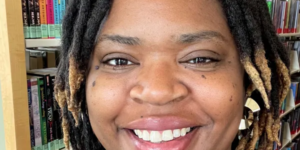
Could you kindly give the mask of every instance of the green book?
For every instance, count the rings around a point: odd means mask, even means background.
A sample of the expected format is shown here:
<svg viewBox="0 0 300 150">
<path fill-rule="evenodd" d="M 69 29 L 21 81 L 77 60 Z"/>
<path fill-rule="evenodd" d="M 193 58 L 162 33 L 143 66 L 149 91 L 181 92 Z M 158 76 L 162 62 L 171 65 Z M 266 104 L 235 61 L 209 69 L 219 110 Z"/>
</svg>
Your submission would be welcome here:
<svg viewBox="0 0 300 150">
<path fill-rule="evenodd" d="M 267 0 L 266 3 L 267 1 L 268 10 L 269 8 L 269 12 L 272 16 L 272 10 L 273 6 L 272 2 L 273 4 L 272 0 Z"/>
<path fill-rule="evenodd" d="M 46 111 L 47 107 L 46 109 L 45 95 L 44 82 L 43 78 L 39 78 L 38 81 L 39 98 L 39 100 L 41 103 L 41 112 L 40 116 L 41 120 L 41 132 L 42 140 L 43 150 L 48 149 L 47 142 L 48 144 L 47 135 L 47 124 Z"/>
</svg>

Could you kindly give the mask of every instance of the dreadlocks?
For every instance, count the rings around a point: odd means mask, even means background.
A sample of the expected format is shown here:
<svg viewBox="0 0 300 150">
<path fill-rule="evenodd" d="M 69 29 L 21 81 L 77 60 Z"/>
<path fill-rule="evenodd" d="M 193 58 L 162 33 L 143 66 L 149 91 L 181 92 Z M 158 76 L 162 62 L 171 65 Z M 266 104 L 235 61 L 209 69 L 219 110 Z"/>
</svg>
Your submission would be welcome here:
<svg viewBox="0 0 300 150">
<path fill-rule="evenodd" d="M 247 95 L 257 97 L 256 101 L 260 104 L 261 108 L 260 116 L 253 116 L 254 123 L 242 137 L 237 148 L 241 150 L 247 149 L 253 150 L 259 138 L 260 139 L 259 148 L 268 149 L 275 141 L 280 145 L 278 134 L 280 120 L 279 115 L 279 109 L 283 101 L 287 94 L 290 84 L 289 72 L 287 66 L 289 66 L 289 59 L 286 52 L 277 37 L 265 1 L 261 0 L 219 0 L 222 6 L 230 29 L 240 54 L 240 60 L 243 65 L 248 76 L 258 92 L 251 90 Z M 55 87 L 55 96 L 62 110 L 62 124 L 64 135 L 64 142 L 68 150 L 71 142 L 73 150 L 105 150 L 92 131 L 86 106 L 85 89 L 85 84 L 88 71 L 89 71 L 88 64 L 92 53 L 99 28 L 110 8 L 112 2 L 109 0 L 71 0 L 67 8 L 66 14 L 63 23 L 62 52 L 62 58 L 58 68 Z M 253 131 L 253 135 L 249 133 Z"/>
</svg>

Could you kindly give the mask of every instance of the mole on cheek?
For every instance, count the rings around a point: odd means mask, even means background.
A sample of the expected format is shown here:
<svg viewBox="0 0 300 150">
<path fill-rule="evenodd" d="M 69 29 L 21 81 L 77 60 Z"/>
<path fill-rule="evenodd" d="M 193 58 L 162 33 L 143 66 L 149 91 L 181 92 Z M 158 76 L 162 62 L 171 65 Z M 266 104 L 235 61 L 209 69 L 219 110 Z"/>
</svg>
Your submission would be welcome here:
<svg viewBox="0 0 300 150">
<path fill-rule="evenodd" d="M 99 66 L 95 66 L 95 70 L 99 70 Z"/>
<path fill-rule="evenodd" d="M 206 76 L 204 75 L 202 75 L 202 78 L 206 79 Z"/>
<path fill-rule="evenodd" d="M 93 88 L 96 84 L 96 83 L 95 80 L 92 84 Z"/>
<path fill-rule="evenodd" d="M 233 97 L 231 95 L 230 101 L 234 100 L 233 99 Z"/>
</svg>

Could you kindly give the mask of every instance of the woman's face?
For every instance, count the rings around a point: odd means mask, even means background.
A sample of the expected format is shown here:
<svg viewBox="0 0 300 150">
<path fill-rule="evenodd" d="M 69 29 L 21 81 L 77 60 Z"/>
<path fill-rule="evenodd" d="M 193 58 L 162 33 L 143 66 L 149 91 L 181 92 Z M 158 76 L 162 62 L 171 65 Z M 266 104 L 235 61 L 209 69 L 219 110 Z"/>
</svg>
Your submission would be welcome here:
<svg viewBox="0 0 300 150">
<path fill-rule="evenodd" d="M 107 150 L 228 150 L 237 132 L 242 115 L 244 99 L 244 88 L 243 81 L 244 71 L 239 60 L 238 52 L 228 26 L 220 4 L 215 0 L 114 0 L 111 11 L 103 27 L 96 47 L 92 56 L 91 69 L 88 76 L 86 87 L 86 92 L 88 111 L 92 128 L 97 138 Z"/>
</svg>

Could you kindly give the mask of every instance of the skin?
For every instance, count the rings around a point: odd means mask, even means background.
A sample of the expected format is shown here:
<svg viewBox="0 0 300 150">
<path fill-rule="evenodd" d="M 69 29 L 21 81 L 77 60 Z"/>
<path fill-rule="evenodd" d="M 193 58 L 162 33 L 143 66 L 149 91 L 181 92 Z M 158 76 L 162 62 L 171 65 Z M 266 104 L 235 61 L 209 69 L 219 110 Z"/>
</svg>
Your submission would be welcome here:
<svg viewBox="0 0 300 150">
<path fill-rule="evenodd" d="M 192 122 L 196 125 L 200 126 L 187 149 L 192 150 L 230 150 L 232 142 L 238 130 L 239 123 L 243 113 L 243 103 L 245 95 L 243 79 L 244 71 L 239 59 L 238 52 L 219 3 L 214 0 L 138 0 L 114 0 L 111 11 L 103 27 L 90 64 L 91 68 L 87 79 L 86 94 L 89 117 L 94 133 L 102 144 L 107 150 L 134 149 L 134 145 L 126 132 L 126 128 L 129 123 L 140 118 L 173 116 L 183 118 Z M 120 58 L 128 60 L 121 66 L 112 66 L 117 61 L 112 58 Z M 118 42 L 115 35 L 130 37 L 136 40 L 129 42 L 123 39 Z M 205 58 L 199 63 L 193 63 L 196 57 Z M 199 32 L 202 36 L 195 38 Z"/>
</svg>

